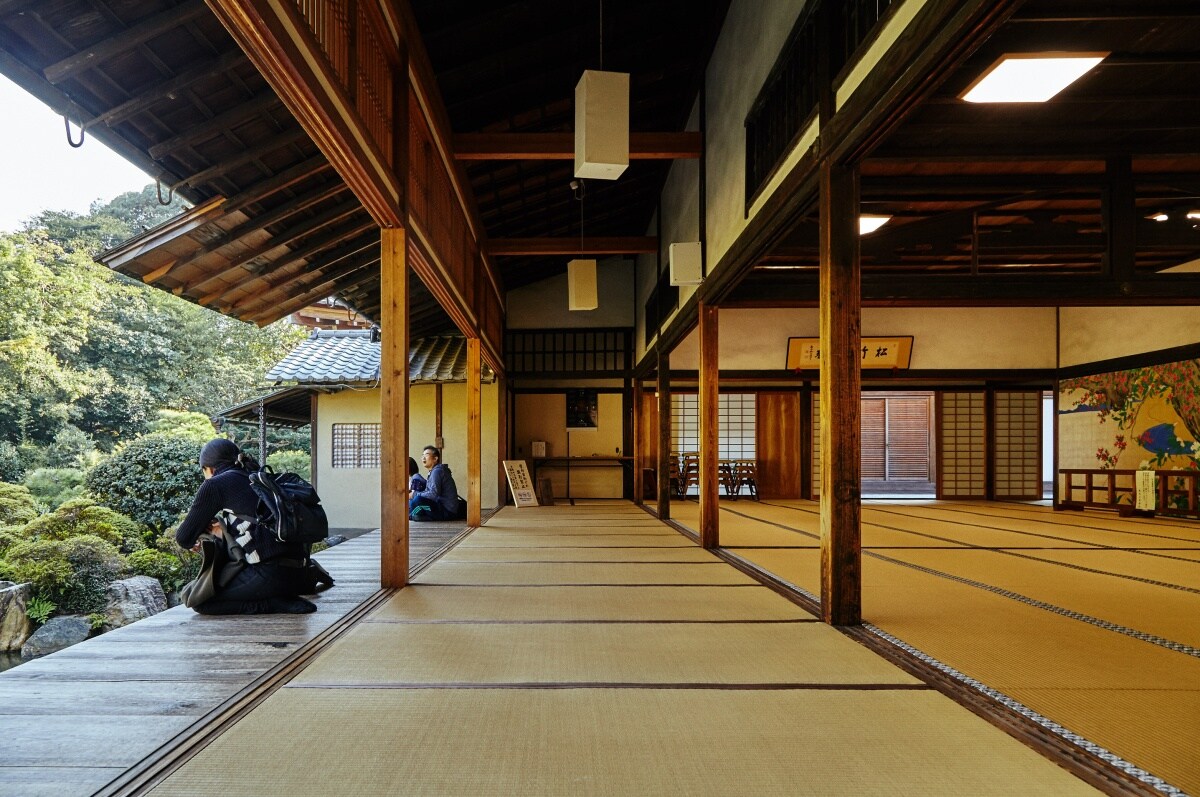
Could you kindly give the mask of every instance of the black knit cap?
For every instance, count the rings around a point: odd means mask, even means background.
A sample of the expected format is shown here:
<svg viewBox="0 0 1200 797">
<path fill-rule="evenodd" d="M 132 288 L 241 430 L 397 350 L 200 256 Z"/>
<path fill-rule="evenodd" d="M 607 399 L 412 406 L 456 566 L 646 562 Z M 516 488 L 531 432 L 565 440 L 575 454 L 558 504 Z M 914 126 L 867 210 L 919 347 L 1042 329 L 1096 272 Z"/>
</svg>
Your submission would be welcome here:
<svg viewBox="0 0 1200 797">
<path fill-rule="evenodd" d="M 226 438 L 215 438 L 204 445 L 200 454 L 199 462 L 201 466 L 215 469 L 223 465 L 232 465 L 236 463 L 238 456 L 241 452 L 239 447 L 232 441 Z"/>
</svg>

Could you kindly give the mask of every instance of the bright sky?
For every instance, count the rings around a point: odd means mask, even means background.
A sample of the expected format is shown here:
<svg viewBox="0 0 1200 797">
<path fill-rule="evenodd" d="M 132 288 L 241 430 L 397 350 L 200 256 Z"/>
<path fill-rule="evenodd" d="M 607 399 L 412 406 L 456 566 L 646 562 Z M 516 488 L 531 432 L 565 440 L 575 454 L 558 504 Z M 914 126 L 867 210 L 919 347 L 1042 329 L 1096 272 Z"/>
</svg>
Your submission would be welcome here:
<svg viewBox="0 0 1200 797">
<path fill-rule="evenodd" d="M 73 149 L 67 143 L 62 119 L 42 103 L 0 74 L 0 232 L 14 232 L 24 220 L 46 209 L 86 212 L 92 202 L 98 199 L 105 201 L 128 191 L 139 191 L 154 180 L 89 136 L 81 149 Z M 72 125 L 72 138 L 78 141 L 78 129 Z"/>
</svg>

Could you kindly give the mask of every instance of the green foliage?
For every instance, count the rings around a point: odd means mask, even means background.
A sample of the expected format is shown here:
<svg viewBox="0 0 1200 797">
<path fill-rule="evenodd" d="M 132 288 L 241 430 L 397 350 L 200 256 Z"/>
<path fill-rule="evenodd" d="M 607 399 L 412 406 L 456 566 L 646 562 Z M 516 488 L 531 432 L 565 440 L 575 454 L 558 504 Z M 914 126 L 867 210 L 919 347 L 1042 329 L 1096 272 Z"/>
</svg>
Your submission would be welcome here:
<svg viewBox="0 0 1200 797">
<path fill-rule="evenodd" d="M 107 621 L 107 618 L 105 614 L 100 612 L 95 612 L 88 615 L 88 619 L 90 626 L 93 631 L 98 631 L 103 628 Z"/>
<path fill-rule="evenodd" d="M 79 468 L 95 450 L 95 443 L 90 435 L 73 425 L 69 424 L 60 428 L 45 451 L 45 465 L 50 468 Z"/>
<path fill-rule="evenodd" d="M 23 526 L 17 525 L 0 525 L 0 566 L 3 566 L 3 558 L 7 550 L 17 543 L 25 541 L 22 535 Z M 9 580 L 5 576 L 0 568 L 0 580 Z"/>
<path fill-rule="evenodd" d="M 70 500 L 78 498 L 83 494 L 84 471 L 73 468 L 40 468 L 29 473 L 25 477 L 24 484 L 37 502 L 49 510 L 53 510 Z"/>
<path fill-rule="evenodd" d="M 201 445 L 215 437 L 217 433 L 209 416 L 199 412 L 161 408 L 157 410 L 155 419 L 149 423 L 149 433 L 160 433 L 172 436 L 190 439 Z"/>
<path fill-rule="evenodd" d="M 63 540 L 41 539 L 17 543 L 6 552 L 6 571 L 13 581 L 31 583 L 34 592 L 55 603 L 66 614 L 85 614 L 102 610 L 105 604 L 107 585 L 122 576 L 124 563 L 116 547 L 94 535 L 85 535 Z"/>
<path fill-rule="evenodd" d="M 67 540 L 79 536 L 90 535 L 101 539 L 125 552 L 135 551 L 145 547 L 145 532 L 136 522 L 105 506 L 97 505 L 95 501 L 87 498 L 76 498 L 65 503 L 52 513 L 40 516 L 26 525 L 21 533 L 24 538 L 30 540 Z"/>
<path fill-rule="evenodd" d="M 139 438 L 121 447 L 108 459 L 95 466 L 87 475 L 85 483 L 88 491 L 104 504 L 160 533 L 176 522 L 180 513 L 187 510 L 203 479 L 198 463 L 199 448 L 194 440 L 152 433 Z"/>
<path fill-rule="evenodd" d="M 23 485 L 12 484 L 5 482 L 0 482 L 0 524 L 10 525 L 27 523 L 37 517 L 38 513 L 36 501 L 28 488 Z"/>
<path fill-rule="evenodd" d="M 295 450 L 288 450 L 271 453 L 268 458 L 268 464 L 277 472 L 294 472 L 307 480 L 311 480 L 311 456 L 306 452 Z"/>
<path fill-rule="evenodd" d="M 26 615 L 39 626 L 44 625 L 52 615 L 57 607 L 53 602 L 39 595 L 34 595 L 27 604 L 26 609 Z"/>
<path fill-rule="evenodd" d="M 176 592 L 195 575 L 189 574 L 188 562 L 174 554 L 148 548 L 131 553 L 127 558 L 128 565 L 133 575 L 142 575 L 157 579 L 162 585 L 165 592 Z"/>
<path fill-rule="evenodd" d="M 11 483 L 19 482 L 24 478 L 25 469 L 18 449 L 11 443 L 6 440 L 0 440 L 0 480 Z"/>
</svg>

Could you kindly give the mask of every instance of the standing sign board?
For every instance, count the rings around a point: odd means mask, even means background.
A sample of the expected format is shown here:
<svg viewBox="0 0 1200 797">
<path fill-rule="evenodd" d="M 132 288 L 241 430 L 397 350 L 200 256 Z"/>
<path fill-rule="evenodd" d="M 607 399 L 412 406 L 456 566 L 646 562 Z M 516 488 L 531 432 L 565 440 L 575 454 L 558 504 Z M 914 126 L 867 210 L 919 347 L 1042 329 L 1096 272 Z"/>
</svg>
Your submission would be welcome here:
<svg viewBox="0 0 1200 797">
<path fill-rule="evenodd" d="M 510 489 L 513 495 L 515 503 L 518 508 L 539 505 L 527 464 L 524 460 L 504 460 L 503 464 Z"/>
</svg>

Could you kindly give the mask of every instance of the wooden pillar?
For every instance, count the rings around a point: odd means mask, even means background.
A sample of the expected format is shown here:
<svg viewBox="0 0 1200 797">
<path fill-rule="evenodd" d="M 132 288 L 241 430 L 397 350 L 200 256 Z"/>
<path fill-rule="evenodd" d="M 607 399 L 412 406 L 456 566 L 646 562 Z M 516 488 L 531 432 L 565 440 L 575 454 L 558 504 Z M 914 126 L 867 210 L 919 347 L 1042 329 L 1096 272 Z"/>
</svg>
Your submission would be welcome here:
<svg viewBox="0 0 1200 797">
<path fill-rule="evenodd" d="M 640 378 L 634 378 L 632 385 L 631 401 L 632 405 L 632 448 L 625 453 L 632 458 L 633 482 L 633 502 L 638 506 L 643 505 L 643 493 L 644 489 L 642 468 L 640 459 L 643 445 L 641 431 L 642 417 L 642 383 Z"/>
<path fill-rule="evenodd" d="M 860 451 L 861 354 L 861 281 L 858 232 L 858 178 L 856 169 L 835 165 L 825 160 L 820 169 L 820 426 L 822 462 L 820 508 L 821 551 L 821 600 L 822 620 L 833 625 L 845 626 L 861 624 L 861 474 Z"/>
<path fill-rule="evenodd" d="M 467 450 L 468 466 L 467 525 L 472 526 L 479 526 L 481 522 L 481 386 L 481 342 L 479 338 L 467 338 L 466 386 L 467 390 Z"/>
<path fill-rule="evenodd" d="M 409 342 L 408 317 L 408 266 L 406 260 L 406 232 L 403 228 L 381 229 L 381 547 L 381 586 L 388 588 L 404 587 L 408 582 L 409 556 L 407 487 L 408 479 L 408 360 Z"/>
<path fill-rule="evenodd" d="M 671 436 L 670 358 L 669 354 L 659 351 L 657 358 L 657 388 L 658 430 L 657 495 L 657 508 L 659 519 L 666 520 L 670 518 L 670 458 Z"/>
<path fill-rule="evenodd" d="M 498 506 L 503 507 L 507 502 L 507 480 L 504 469 L 503 461 L 509 458 L 509 444 L 508 411 L 509 401 L 506 381 L 503 376 L 497 375 L 496 379 L 497 423 L 497 470 L 496 475 L 498 487 Z"/>
<path fill-rule="evenodd" d="M 719 474 L 718 469 L 719 409 L 718 310 L 716 306 L 701 302 L 698 309 L 699 341 L 700 354 L 699 359 L 698 409 L 699 435 L 699 464 L 700 544 L 707 549 L 717 548 L 719 544 Z"/>
</svg>

